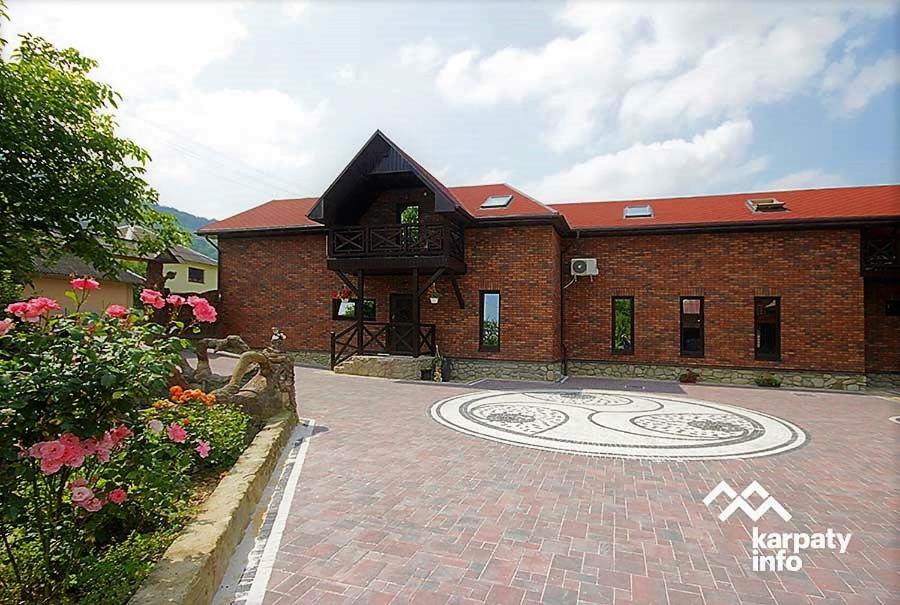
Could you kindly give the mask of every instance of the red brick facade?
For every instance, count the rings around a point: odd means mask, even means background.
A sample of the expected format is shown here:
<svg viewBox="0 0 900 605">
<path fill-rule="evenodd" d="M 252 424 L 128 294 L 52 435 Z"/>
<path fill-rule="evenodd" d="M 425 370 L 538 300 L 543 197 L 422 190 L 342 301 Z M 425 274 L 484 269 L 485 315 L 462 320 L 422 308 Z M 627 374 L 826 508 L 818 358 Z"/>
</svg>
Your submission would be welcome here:
<svg viewBox="0 0 900 605">
<path fill-rule="evenodd" d="M 900 366 L 900 318 L 885 316 L 886 300 L 900 298 L 898 283 L 865 284 L 859 270 L 859 229 L 561 238 L 552 225 L 467 228 L 466 235 L 467 274 L 458 277 L 466 309 L 460 309 L 448 277 L 436 282 L 442 298 L 433 306 L 424 295 L 421 304 L 421 323 L 435 323 L 439 351 L 448 357 L 553 362 L 569 359 L 645 364 L 699 365 L 844 372 L 897 371 Z M 350 326 L 350 322 L 331 320 L 331 295 L 343 284 L 326 266 L 326 236 L 322 232 L 292 235 L 220 237 L 220 281 L 224 332 L 242 334 L 253 347 L 267 345 L 272 325 L 285 331 L 290 350 L 328 351 L 331 332 Z M 781 296 L 781 361 L 759 361 L 754 358 L 754 296 Z M 705 356 L 699 359 L 679 356 L 679 300 L 680 296 L 704 296 Z M 614 295 L 635 297 L 634 354 L 611 354 L 611 299 Z M 501 291 L 501 351 L 479 352 L 479 291 Z M 376 299 L 376 322 L 389 321 L 390 293 L 411 293 L 411 276 L 366 276 L 364 297 Z M 592 281 L 583 277 L 564 291 L 564 302 L 560 306 L 560 279 L 568 280 L 568 262 L 573 257 L 597 257 L 601 274 Z M 393 213 L 396 199 L 386 197 L 382 208 Z M 561 307 L 565 316 L 561 336 Z"/>
<path fill-rule="evenodd" d="M 859 230 L 832 230 L 598 237 L 576 240 L 567 250 L 566 257 L 597 257 L 601 275 L 591 282 L 583 278 L 565 291 L 565 336 L 568 358 L 646 364 L 704 365 L 863 372 L 865 368 L 863 281 L 859 271 Z M 781 362 L 754 360 L 754 300 L 756 296 L 781 296 Z M 705 354 L 702 359 L 680 357 L 679 302 L 681 296 L 704 296 Z M 611 296 L 635 296 L 634 355 L 615 355 L 611 352 Z"/>
</svg>

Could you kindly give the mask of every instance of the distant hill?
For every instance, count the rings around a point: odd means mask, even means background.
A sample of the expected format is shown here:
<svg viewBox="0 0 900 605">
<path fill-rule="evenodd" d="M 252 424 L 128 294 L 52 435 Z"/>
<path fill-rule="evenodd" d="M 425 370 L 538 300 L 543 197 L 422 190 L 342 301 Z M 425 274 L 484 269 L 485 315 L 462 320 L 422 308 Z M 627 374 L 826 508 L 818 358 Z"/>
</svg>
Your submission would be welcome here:
<svg viewBox="0 0 900 605">
<path fill-rule="evenodd" d="M 155 208 L 159 211 L 174 216 L 183 228 L 192 233 L 201 227 L 212 222 L 212 219 L 197 216 L 171 207 L 156 204 Z M 218 260 L 218 250 L 202 237 L 194 235 L 192 241 L 191 248 L 214 259 Z"/>
</svg>

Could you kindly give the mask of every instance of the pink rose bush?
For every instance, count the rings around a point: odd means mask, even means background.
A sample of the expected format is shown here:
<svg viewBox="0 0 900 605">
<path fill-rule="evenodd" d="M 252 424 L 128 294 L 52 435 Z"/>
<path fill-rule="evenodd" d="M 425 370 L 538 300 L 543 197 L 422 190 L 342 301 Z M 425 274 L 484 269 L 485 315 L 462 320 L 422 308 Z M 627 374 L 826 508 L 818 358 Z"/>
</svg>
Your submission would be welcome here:
<svg viewBox="0 0 900 605">
<path fill-rule="evenodd" d="M 250 416 L 231 406 L 219 404 L 214 396 L 192 388 L 167 390 L 189 342 L 179 336 L 196 323 L 217 321 L 214 305 L 200 296 L 168 295 L 149 289 L 140 293 L 143 309 L 109 304 L 102 313 L 80 312 L 81 304 L 102 285 L 96 279 L 85 276 L 72 279 L 67 297 L 77 304 L 75 312 L 63 312 L 60 303 L 44 296 L 8 304 L 0 318 L 0 447 L 0 517 L 5 535 L 14 537 L 9 546 L 0 545 L 0 579 L 15 581 L 8 567 L 25 561 L 40 579 L 40 602 L 77 602 L 68 582 L 79 570 L 103 557 L 107 548 L 123 543 L 132 536 L 179 526 L 188 507 L 194 477 L 229 467 L 244 449 L 250 434 Z M 167 324 L 158 309 L 172 310 Z M 180 310 L 189 322 L 174 321 Z M 34 602 L 30 594 L 22 593 L 25 602 Z"/>
</svg>

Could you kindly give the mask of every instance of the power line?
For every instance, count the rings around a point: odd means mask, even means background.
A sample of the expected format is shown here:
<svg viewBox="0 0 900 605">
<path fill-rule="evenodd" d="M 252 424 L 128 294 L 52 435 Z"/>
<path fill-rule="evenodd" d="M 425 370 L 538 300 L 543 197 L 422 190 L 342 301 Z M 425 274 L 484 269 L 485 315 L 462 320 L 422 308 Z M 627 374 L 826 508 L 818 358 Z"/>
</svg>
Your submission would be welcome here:
<svg viewBox="0 0 900 605">
<path fill-rule="evenodd" d="M 167 133 L 170 137 L 184 140 L 181 142 L 194 145 L 233 164 L 233 166 L 227 166 L 222 161 L 202 156 L 200 150 L 192 150 L 196 155 L 197 159 L 222 166 L 229 170 L 243 172 L 245 177 L 262 181 L 267 185 L 288 192 L 292 195 L 297 195 L 301 188 L 287 180 L 258 169 L 242 161 L 222 153 L 211 147 L 175 131 L 170 128 L 142 117 L 132 112 L 126 112 L 143 122 Z"/>
</svg>

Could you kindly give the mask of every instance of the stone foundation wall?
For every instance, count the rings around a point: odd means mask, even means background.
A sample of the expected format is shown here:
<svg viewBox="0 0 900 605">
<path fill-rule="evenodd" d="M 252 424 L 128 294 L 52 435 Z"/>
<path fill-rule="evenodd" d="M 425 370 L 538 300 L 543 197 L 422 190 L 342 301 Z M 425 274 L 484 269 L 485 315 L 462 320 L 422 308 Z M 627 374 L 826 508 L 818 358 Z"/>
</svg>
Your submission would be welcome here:
<svg viewBox="0 0 900 605">
<path fill-rule="evenodd" d="M 867 388 L 887 390 L 900 391 L 900 373 L 871 373 L 867 375 Z"/>
<path fill-rule="evenodd" d="M 422 370 L 429 370 L 433 368 L 434 358 L 429 356 L 417 357 L 388 356 L 355 355 L 339 364 L 334 369 L 334 373 L 374 377 L 409 380 L 422 380 Z"/>
<path fill-rule="evenodd" d="M 450 358 L 451 382 L 470 382 L 481 379 L 504 379 L 554 381 L 559 380 L 562 375 L 560 363 L 553 363 L 518 361 L 484 360 L 475 359 Z"/>
<path fill-rule="evenodd" d="M 330 368 L 330 352 L 312 351 L 293 351 L 287 353 L 293 360 L 295 364 L 307 366 Z"/>
<path fill-rule="evenodd" d="M 809 372 L 786 370 L 752 369 L 712 367 L 693 367 L 689 368 L 700 376 L 700 382 L 745 385 L 753 385 L 757 376 L 764 374 L 771 374 L 781 377 L 783 387 L 795 387 L 861 391 L 866 388 L 866 377 L 861 374 Z M 600 361 L 573 361 L 568 361 L 568 371 L 571 376 L 588 376 L 612 378 L 637 378 L 678 381 L 679 376 L 688 368 L 680 366 L 613 363 Z"/>
</svg>

